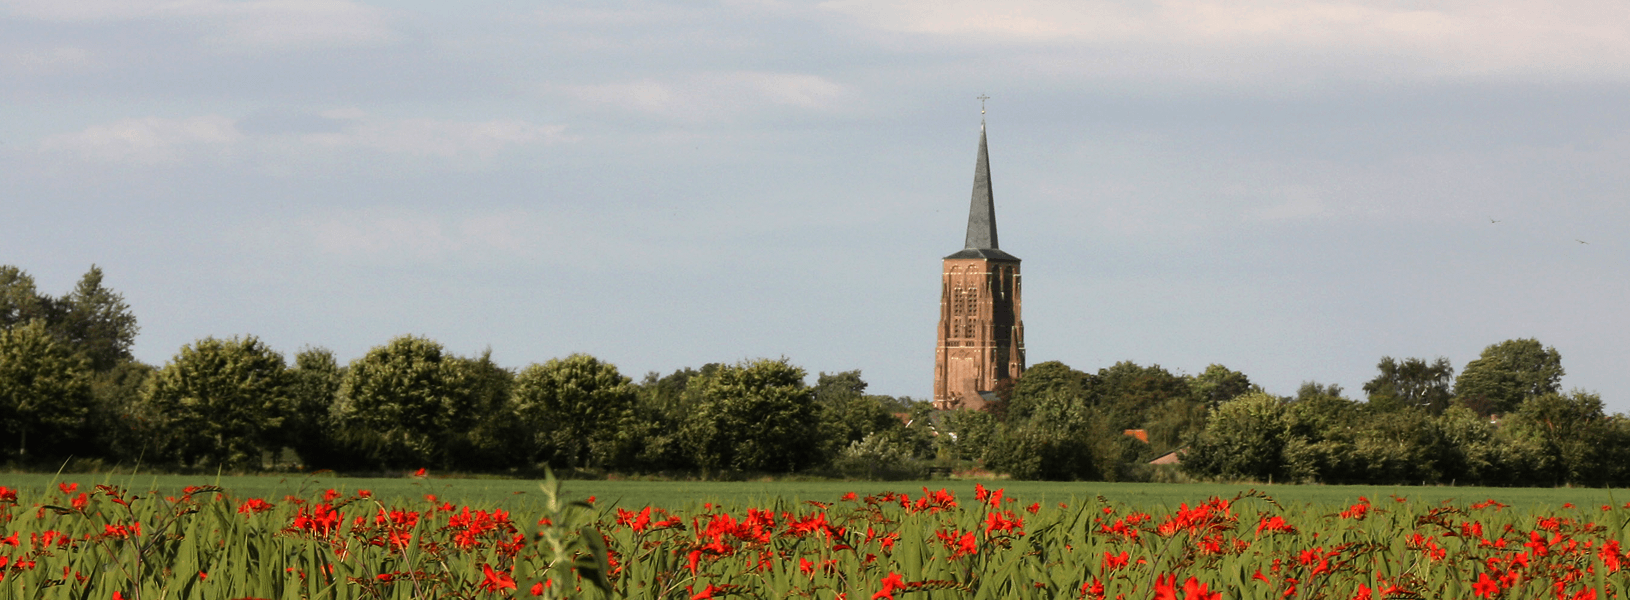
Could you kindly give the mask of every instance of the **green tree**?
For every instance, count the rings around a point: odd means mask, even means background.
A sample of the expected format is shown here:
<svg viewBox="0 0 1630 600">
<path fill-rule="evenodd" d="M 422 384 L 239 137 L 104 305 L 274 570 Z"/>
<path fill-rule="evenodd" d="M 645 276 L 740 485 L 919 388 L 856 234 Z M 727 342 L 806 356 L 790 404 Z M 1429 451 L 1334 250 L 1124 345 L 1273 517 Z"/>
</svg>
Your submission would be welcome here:
<svg viewBox="0 0 1630 600">
<path fill-rule="evenodd" d="M 1204 372 L 1192 378 L 1189 383 L 1189 387 L 1195 398 L 1201 402 L 1206 409 L 1213 409 L 1225 402 L 1248 392 L 1262 390 L 1250 382 L 1246 374 L 1228 368 L 1219 364 L 1210 364 Z"/>
<path fill-rule="evenodd" d="M 292 409 L 284 424 L 281 444 L 293 450 L 306 466 L 330 468 L 351 466 L 334 439 L 335 427 L 332 411 L 338 400 L 345 371 L 331 350 L 319 347 L 308 347 L 297 353 L 290 374 L 289 398 Z"/>
<path fill-rule="evenodd" d="M 281 425 L 288 414 L 290 378 L 282 356 L 252 336 L 224 339 L 207 337 L 182 347 L 176 356 L 153 376 L 143 395 L 141 411 L 149 417 L 160 436 L 154 441 L 160 456 L 186 466 L 222 466 L 238 468 L 260 468 L 263 463 L 263 453 L 278 449 Z"/>
<path fill-rule="evenodd" d="M 637 392 L 630 379 L 622 375 L 615 366 L 585 354 L 574 354 L 562 359 L 556 359 L 524 368 L 516 379 L 514 395 L 514 409 L 524 431 L 528 432 L 536 459 L 546 460 L 558 466 L 577 468 L 601 466 L 613 457 L 618 426 L 635 408 Z"/>
<path fill-rule="evenodd" d="M 121 295 L 103 286 L 103 272 L 94 264 L 68 295 L 58 298 L 38 293 L 32 277 L 14 266 L 0 264 L 0 329 L 8 329 L 35 319 L 43 320 L 48 331 L 87 360 L 92 371 L 103 372 L 131 359 L 130 349 L 139 330 L 135 317 Z"/>
<path fill-rule="evenodd" d="M 71 449 L 71 444 L 83 427 L 91 406 L 91 397 L 88 373 L 85 363 L 47 332 L 43 321 L 35 320 L 27 324 L 0 331 L 0 429 L 8 433 L 9 442 L 0 447 L 0 455 L 14 451 L 16 458 L 28 460 L 36 456 L 53 457 L 59 451 Z"/>
<path fill-rule="evenodd" d="M 141 395 L 158 369 L 151 365 L 132 360 L 120 363 L 106 371 L 93 373 L 90 377 L 92 401 L 91 411 L 87 418 L 87 434 L 83 439 L 89 446 L 93 454 L 110 457 L 138 457 L 154 435 L 140 415 Z"/>
<path fill-rule="evenodd" d="M 1139 442 L 1121 434 L 1097 407 L 1090 406 L 1079 398 L 1065 391 L 1044 394 L 1033 403 L 1030 418 L 1024 421 L 1009 420 L 1001 424 L 986 446 L 983 455 L 986 467 L 1019 479 L 1065 480 L 1118 480 L 1122 463 L 1135 457 Z"/>
<path fill-rule="evenodd" d="M 827 450 L 830 455 L 875 434 L 883 437 L 873 441 L 873 446 L 880 447 L 887 441 L 892 441 L 904 424 L 893 413 L 898 406 L 892 398 L 864 394 L 867 385 L 858 369 L 834 374 L 820 373 L 813 391 L 819 409 L 820 419 L 825 429 L 823 436 L 832 447 Z"/>
<path fill-rule="evenodd" d="M 467 374 L 457 358 L 444 350 L 440 344 L 426 338 L 406 335 L 374 348 L 348 365 L 334 412 L 339 439 L 365 460 L 378 467 L 408 469 L 421 467 L 450 468 L 454 465 L 449 450 L 460 436 L 465 436 L 479 417 L 467 386 Z"/>
<path fill-rule="evenodd" d="M 991 411 L 1002 421 L 1010 418 L 1022 421 L 1029 418 L 1035 403 L 1045 397 L 1057 394 L 1075 398 L 1084 403 L 1091 404 L 1096 402 L 1095 394 L 1097 379 L 1095 375 L 1076 370 L 1059 361 L 1047 361 L 1029 367 L 1016 380 L 1005 406 L 992 407 L 998 410 Z"/>
<path fill-rule="evenodd" d="M 1454 372 L 1447 358 L 1440 357 L 1429 363 L 1421 358 L 1408 358 L 1398 362 L 1388 355 L 1382 358 L 1377 366 L 1379 373 L 1376 377 L 1363 385 L 1371 405 L 1378 410 L 1387 411 L 1410 407 L 1421 408 L 1434 415 L 1440 414 L 1449 407 L 1453 396 L 1451 389 Z"/>
<path fill-rule="evenodd" d="M 61 335 L 83 353 L 95 371 L 105 371 L 131 358 L 130 350 L 139 331 L 136 319 L 121 295 L 103 286 L 103 273 L 99 267 L 92 265 L 73 290 L 61 300 L 63 314 L 58 328 Z"/>
<path fill-rule="evenodd" d="M 463 373 L 471 406 L 477 418 L 467 435 L 455 438 L 452 460 L 462 469 L 493 470 L 529 465 L 524 452 L 514 450 L 526 446 L 525 431 L 516 418 L 514 389 L 517 374 L 511 369 L 499 365 L 492 359 L 490 347 L 477 357 L 456 359 Z"/>
<path fill-rule="evenodd" d="M 11 265 L 0 265 L 0 331 L 27 324 L 31 320 L 46 318 L 43 299 L 38 293 L 33 278 L 21 269 Z"/>
<path fill-rule="evenodd" d="M 804 384 L 805 372 L 784 359 L 777 360 L 761 359 L 722 367 L 712 374 L 697 375 L 688 382 L 699 401 L 685 424 L 688 445 L 697 465 L 707 470 L 729 470 L 741 472 L 789 472 L 818 465 L 825 459 L 818 453 L 821 443 L 819 429 L 810 425 L 816 421 L 817 413 L 813 390 Z"/>
<path fill-rule="evenodd" d="M 1507 420 L 1504 426 L 1512 437 L 1525 441 L 1541 453 L 1540 463 L 1550 467 L 1543 470 L 1544 483 L 1552 485 L 1570 484 L 1597 487 L 1618 482 L 1625 467 L 1617 458 L 1617 450 L 1627 441 L 1618 435 L 1619 430 L 1608 423 L 1599 395 L 1575 390 L 1571 394 L 1547 393 L 1529 398 Z"/>
<path fill-rule="evenodd" d="M 1129 361 L 1122 361 L 1110 367 L 1100 370 L 1097 377 L 1099 404 L 1115 429 L 1121 430 L 1141 427 L 1146 420 L 1149 411 L 1173 399 L 1188 399 L 1194 397 L 1187 379 L 1171 373 L 1158 365 L 1144 367 Z"/>
<path fill-rule="evenodd" d="M 1276 480 L 1285 481 L 1290 474 L 1283 452 L 1292 439 L 1290 411 L 1284 400 L 1265 393 L 1251 393 L 1222 404 L 1210 417 L 1203 433 L 1198 437 L 1183 461 L 1185 470 L 1197 475 L 1230 479 Z"/>
<path fill-rule="evenodd" d="M 1560 381 L 1564 374 L 1560 355 L 1554 347 L 1544 347 L 1536 338 L 1508 340 L 1486 347 L 1479 358 L 1469 362 L 1455 381 L 1455 395 L 1460 402 L 1473 406 L 1485 406 L 1494 413 L 1504 414 L 1516 411 L 1525 399 L 1560 391 Z"/>
</svg>

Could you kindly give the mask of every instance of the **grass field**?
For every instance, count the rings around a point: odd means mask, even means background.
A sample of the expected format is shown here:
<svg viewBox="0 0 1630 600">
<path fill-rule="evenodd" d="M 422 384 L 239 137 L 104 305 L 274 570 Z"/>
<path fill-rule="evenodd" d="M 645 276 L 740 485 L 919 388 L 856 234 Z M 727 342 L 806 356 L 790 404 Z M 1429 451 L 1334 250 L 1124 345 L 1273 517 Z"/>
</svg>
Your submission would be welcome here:
<svg viewBox="0 0 1630 600">
<path fill-rule="evenodd" d="M 1361 496 L 1384 498 L 1392 495 L 1433 503 L 1449 500 L 1473 502 L 1493 498 L 1520 508 L 1556 508 L 1568 502 L 1585 508 L 1630 501 L 1630 493 L 1584 488 L 1491 488 L 1431 486 L 1361 486 L 1067 482 L 983 481 L 958 479 L 925 481 L 787 481 L 765 482 L 643 481 L 576 480 L 563 482 L 563 492 L 574 500 L 594 496 L 598 503 L 634 508 L 652 506 L 678 510 L 708 502 L 726 506 L 763 505 L 775 499 L 797 502 L 808 500 L 830 501 L 850 491 L 865 495 L 890 491 L 920 493 L 922 489 L 947 489 L 961 497 L 971 495 L 977 482 L 1006 488 L 1011 493 L 1048 504 L 1098 496 L 1150 510 L 1175 508 L 1179 503 L 1212 496 L 1228 497 L 1255 488 L 1287 505 L 1346 504 Z M 168 492 L 190 485 L 217 484 L 239 497 L 280 498 L 287 495 L 303 496 L 333 488 L 346 493 L 366 489 L 382 499 L 419 499 L 428 494 L 468 505 L 523 507 L 538 501 L 538 482 L 532 480 L 468 478 L 360 478 L 333 476 L 237 476 L 0 474 L 0 485 L 31 492 L 47 490 L 58 482 L 111 485 Z"/>
</svg>

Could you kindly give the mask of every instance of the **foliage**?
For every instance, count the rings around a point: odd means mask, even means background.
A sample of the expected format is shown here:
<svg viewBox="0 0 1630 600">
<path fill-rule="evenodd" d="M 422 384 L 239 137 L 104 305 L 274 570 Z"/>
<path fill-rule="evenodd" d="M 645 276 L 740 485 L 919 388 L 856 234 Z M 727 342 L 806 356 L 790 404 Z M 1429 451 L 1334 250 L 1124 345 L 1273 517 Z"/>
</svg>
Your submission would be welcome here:
<svg viewBox="0 0 1630 600">
<path fill-rule="evenodd" d="M 1469 362 L 1455 381 L 1455 394 L 1460 401 L 1499 414 L 1505 414 L 1517 410 L 1525 399 L 1560 391 L 1560 378 L 1564 375 L 1560 354 L 1552 347 L 1546 348 L 1535 338 L 1508 340 L 1486 347 L 1478 359 Z"/>
<path fill-rule="evenodd" d="M 43 321 L 35 320 L 8 330 L 0 329 L 0 431 L 6 431 L 8 442 L 0 446 L 0 457 L 9 454 L 19 459 L 29 459 L 33 455 L 57 457 L 71 451 L 73 441 L 79 439 L 91 407 L 92 399 L 85 361 L 71 353 L 68 348 L 47 332 Z"/>
<path fill-rule="evenodd" d="M 1451 383 L 1453 379 L 1453 369 L 1447 358 L 1440 357 L 1429 363 L 1419 358 L 1408 358 L 1400 362 L 1389 356 L 1381 359 L 1377 366 L 1379 373 L 1375 378 L 1364 384 L 1363 389 L 1368 395 L 1369 403 L 1376 408 L 1383 411 L 1407 408 L 1418 408 L 1426 410 L 1433 414 L 1440 414 L 1449 407 L 1452 398 Z"/>
<path fill-rule="evenodd" d="M 1243 478 L 1264 481 L 1276 479 L 1284 482 L 1291 473 L 1282 457 L 1292 438 L 1292 415 L 1289 407 L 1283 399 L 1264 393 L 1251 393 L 1222 404 L 1210 417 L 1206 427 L 1184 458 L 1184 469 L 1197 475 L 1230 478 Z"/>
<path fill-rule="evenodd" d="M 1189 387 L 1196 399 L 1207 409 L 1216 408 L 1225 402 L 1252 391 L 1261 391 L 1259 387 L 1254 385 L 1244 373 L 1232 370 L 1220 364 L 1210 364 L 1202 374 L 1193 377 L 1189 382 Z"/>
<path fill-rule="evenodd" d="M 535 449 L 537 460 L 545 460 L 555 465 L 574 468 L 603 465 L 614 456 L 616 432 L 623 418 L 633 411 L 637 393 L 630 379 L 620 374 L 616 367 L 585 354 L 574 354 L 567 357 L 529 366 L 518 375 L 515 383 L 513 411 L 522 430 L 530 434 L 529 446 Z"/>
<path fill-rule="evenodd" d="M 341 442 L 367 462 L 380 467 L 404 469 L 431 466 L 445 468 L 453 464 L 451 450 L 458 438 L 466 436 L 479 417 L 469 386 L 469 374 L 460 361 L 445 351 L 439 343 L 417 336 L 402 336 L 374 349 L 350 364 L 345 373 L 333 415 Z"/>
<path fill-rule="evenodd" d="M 1254 490 L 1229 497 L 1190 497 L 1180 503 L 1128 502 L 1100 496 L 1045 503 L 977 485 L 971 498 L 940 491 L 854 493 L 798 504 L 777 497 L 750 506 L 620 506 L 566 498 L 552 477 L 541 488 L 543 502 L 471 506 L 456 498 L 386 499 L 366 491 L 307 493 L 279 498 L 243 497 L 210 485 L 163 491 L 63 483 L 46 491 L 0 489 L 0 531 L 9 546 L 0 595 L 51 600 L 106 598 L 198 600 L 220 598 L 601 598 L 668 599 L 837 597 L 903 600 L 910 598 L 1156 598 L 1173 600 L 1411 598 L 1616 598 L 1630 591 L 1630 556 L 1625 547 L 1628 506 L 1536 505 L 1521 509 L 1493 500 L 1433 502 L 1399 497 L 1346 496 L 1340 504 L 1283 502 Z"/>
<path fill-rule="evenodd" d="M 693 411 L 685 421 L 685 438 L 696 466 L 710 471 L 787 472 L 827 462 L 816 451 L 821 444 L 819 428 L 811 427 L 818 414 L 812 390 L 804 384 L 804 371 L 785 360 L 760 359 L 721 367 L 710 373 L 691 378 L 686 388 L 697 398 Z"/>
<path fill-rule="evenodd" d="M 157 456 L 184 466 L 224 466 L 236 468 L 260 468 L 264 462 L 263 454 L 280 448 L 281 429 L 292 408 L 289 397 L 291 380 L 282 355 L 252 336 L 223 339 L 208 337 L 182 347 L 176 356 L 153 376 L 144 392 L 138 409 L 163 435 L 152 441 Z"/>
<path fill-rule="evenodd" d="M 289 370 L 290 385 L 288 390 L 291 409 L 282 429 L 281 444 L 293 450 L 304 464 L 327 468 L 348 466 L 339 454 L 342 450 L 333 443 L 336 427 L 331 411 L 337 402 L 345 371 L 331 350 L 324 348 L 308 348 L 295 354 L 293 368 Z"/>
<path fill-rule="evenodd" d="M 93 264 L 71 292 L 59 298 L 38 293 L 33 280 L 27 273 L 11 265 L 0 265 L 0 329 L 10 329 L 37 319 L 43 321 L 47 330 L 88 362 L 91 371 L 103 372 L 131 359 L 130 350 L 139 331 L 136 319 L 121 295 L 103 285 L 103 271 Z"/>
</svg>

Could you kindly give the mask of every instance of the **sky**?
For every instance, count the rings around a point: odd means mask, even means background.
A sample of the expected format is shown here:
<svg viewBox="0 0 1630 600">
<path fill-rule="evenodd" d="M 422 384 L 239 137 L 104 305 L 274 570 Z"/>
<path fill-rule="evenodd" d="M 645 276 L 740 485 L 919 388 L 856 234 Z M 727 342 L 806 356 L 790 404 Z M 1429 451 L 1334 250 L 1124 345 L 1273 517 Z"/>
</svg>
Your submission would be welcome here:
<svg viewBox="0 0 1630 600">
<path fill-rule="evenodd" d="M 859 369 L 875 394 L 930 397 L 941 258 L 962 248 L 981 118 L 978 97 L 984 93 L 1001 248 L 1023 259 L 1028 362 L 1058 361 L 1091 372 L 1125 359 L 1190 375 L 1220 363 L 1285 396 L 1307 380 L 1340 385 L 1357 398 L 1382 357 L 1449 358 L 1458 372 L 1489 344 L 1532 337 L 1562 353 L 1565 388 L 1599 392 L 1611 412 L 1630 411 L 1630 10 L 1621 0 L 1309 1 L 1279 0 L 837 0 L 368 2 L 347 0 L 0 0 L 0 262 L 28 270 L 45 293 L 62 294 L 94 263 L 140 319 L 135 357 L 158 365 L 203 336 L 253 335 L 288 355 L 325 346 L 347 361 L 404 333 L 431 337 L 462 356 L 490 350 L 499 363 L 517 368 L 578 352 L 591 353 L 634 377 L 715 362 L 784 357 L 813 374 Z"/>
</svg>

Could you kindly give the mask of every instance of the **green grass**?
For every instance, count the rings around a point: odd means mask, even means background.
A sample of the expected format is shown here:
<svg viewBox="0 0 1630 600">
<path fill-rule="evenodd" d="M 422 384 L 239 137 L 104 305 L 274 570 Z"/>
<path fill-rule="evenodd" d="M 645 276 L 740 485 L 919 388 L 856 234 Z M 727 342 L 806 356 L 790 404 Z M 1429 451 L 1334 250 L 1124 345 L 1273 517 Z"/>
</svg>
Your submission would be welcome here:
<svg viewBox="0 0 1630 600">
<path fill-rule="evenodd" d="M 1174 507 L 1179 503 L 1192 503 L 1213 495 L 1227 497 L 1254 488 L 1269 494 L 1286 506 L 1316 504 L 1349 504 L 1362 494 L 1379 503 L 1393 495 L 1435 503 L 1450 499 L 1471 502 L 1492 498 L 1519 508 L 1558 507 L 1569 502 L 1586 509 L 1630 501 L 1630 494 L 1583 488 L 1495 488 L 1461 487 L 1122 483 L 947 480 L 886 482 L 797 481 L 743 482 L 577 480 L 563 482 L 563 492 L 572 499 L 595 496 L 600 505 L 611 502 L 624 507 L 658 506 L 676 510 L 707 502 L 729 506 L 762 504 L 771 499 L 830 502 L 850 491 L 864 495 L 891 490 L 919 495 L 924 487 L 933 490 L 947 488 L 960 498 L 972 496 L 975 483 L 1007 490 L 1008 496 L 1048 505 L 1101 495 L 1115 502 L 1144 507 Z M 189 485 L 218 484 L 237 496 L 277 499 L 287 495 L 307 496 L 331 488 L 347 493 L 366 488 L 382 499 L 417 499 L 432 493 L 445 500 L 477 506 L 505 505 L 518 508 L 540 500 L 538 481 L 514 479 L 414 478 L 357 478 L 328 475 L 202 476 L 162 475 L 0 474 L 0 485 L 25 491 L 43 490 L 58 482 L 76 482 L 86 486 L 108 484 L 172 494 Z"/>
</svg>

